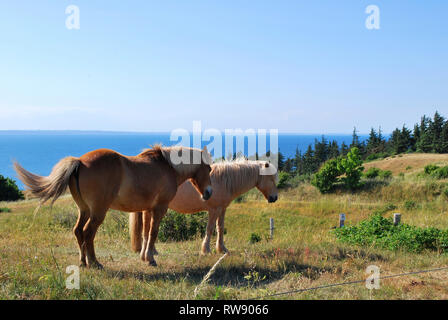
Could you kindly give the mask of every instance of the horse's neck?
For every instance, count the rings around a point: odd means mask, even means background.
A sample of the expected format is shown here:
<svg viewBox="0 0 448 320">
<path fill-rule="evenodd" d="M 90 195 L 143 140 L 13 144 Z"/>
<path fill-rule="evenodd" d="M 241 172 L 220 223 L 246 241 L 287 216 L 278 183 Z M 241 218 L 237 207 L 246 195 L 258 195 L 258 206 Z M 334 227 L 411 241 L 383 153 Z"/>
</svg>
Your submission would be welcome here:
<svg viewBox="0 0 448 320">
<path fill-rule="evenodd" d="M 247 192 L 253 188 L 257 185 L 256 181 L 255 183 L 251 183 L 243 186 L 240 186 L 242 187 L 237 189 L 239 190 L 235 190 L 233 195 L 231 196 L 234 198 L 235 198 Z"/>
<path fill-rule="evenodd" d="M 235 198 L 247 192 L 256 186 L 258 182 L 258 174 L 250 179 L 245 179 L 244 182 L 245 183 L 234 185 L 232 197 Z M 258 171 L 258 166 L 257 169 Z"/>
</svg>

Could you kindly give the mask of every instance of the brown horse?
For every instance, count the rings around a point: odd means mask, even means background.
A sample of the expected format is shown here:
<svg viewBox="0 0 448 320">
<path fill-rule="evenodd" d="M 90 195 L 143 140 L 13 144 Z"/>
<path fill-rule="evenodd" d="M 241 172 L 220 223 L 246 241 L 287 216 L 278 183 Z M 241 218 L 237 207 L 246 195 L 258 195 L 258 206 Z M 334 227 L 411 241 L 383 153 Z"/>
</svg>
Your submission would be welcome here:
<svg viewBox="0 0 448 320">
<path fill-rule="evenodd" d="M 278 177 L 275 169 L 272 164 L 264 161 L 250 161 L 242 159 L 232 161 L 226 161 L 218 162 L 212 165 L 211 181 L 214 194 L 210 201 L 204 202 L 191 183 L 187 181 L 180 186 L 175 197 L 169 204 L 169 208 L 181 213 L 185 213 L 189 214 L 201 211 L 209 211 L 209 218 L 205 237 L 203 241 L 201 250 L 202 254 L 206 254 L 210 252 L 210 238 L 214 229 L 215 221 L 216 221 L 217 232 L 216 249 L 218 253 L 227 252 L 223 238 L 225 212 L 230 203 L 237 197 L 255 187 L 260 190 L 268 202 L 275 202 L 278 197 L 278 193 L 276 185 Z M 144 257 L 145 247 L 142 247 L 142 234 L 145 243 L 151 228 L 149 222 L 152 214 L 150 210 L 142 212 L 134 212 L 130 213 L 130 230 L 132 249 L 137 252 L 141 250 L 141 256 Z M 260 175 L 260 170 L 264 169 L 268 169 L 275 174 Z"/>
<path fill-rule="evenodd" d="M 32 174 L 21 167 L 18 163 L 13 164 L 20 179 L 28 188 L 32 194 L 40 198 L 41 204 L 52 198 L 52 204 L 68 187 L 79 209 L 79 216 L 74 231 L 79 246 L 81 266 L 102 268 L 95 255 L 94 246 L 94 238 L 98 228 L 102 223 L 109 208 L 128 212 L 132 211 L 149 210 L 153 213 L 151 221 L 151 232 L 148 242 L 148 251 L 145 259 L 152 265 L 156 265 L 152 252 L 158 233 L 159 225 L 168 208 L 168 204 L 175 196 L 178 186 L 189 179 L 193 188 L 206 200 L 210 198 L 212 191 L 210 177 L 210 170 L 211 157 L 206 148 L 202 150 L 182 147 L 166 147 L 156 146 L 152 149 L 148 149 L 136 156 L 125 156 L 111 150 L 101 149 L 89 152 L 79 158 L 71 157 L 66 157 L 56 164 L 48 178 Z M 183 160 L 190 159 L 190 161 L 178 161 L 179 154 Z M 192 155 L 195 160 L 191 161 Z"/>
</svg>

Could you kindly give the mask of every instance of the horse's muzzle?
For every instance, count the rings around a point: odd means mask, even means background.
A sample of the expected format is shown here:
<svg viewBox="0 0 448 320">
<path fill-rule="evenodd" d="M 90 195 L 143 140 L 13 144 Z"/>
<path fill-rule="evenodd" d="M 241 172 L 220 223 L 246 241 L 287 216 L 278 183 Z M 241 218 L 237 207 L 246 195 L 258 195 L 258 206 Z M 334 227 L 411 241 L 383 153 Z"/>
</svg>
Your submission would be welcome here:
<svg viewBox="0 0 448 320">
<path fill-rule="evenodd" d="M 202 196 L 203 200 L 208 200 L 212 195 L 212 189 L 211 187 L 207 187 Z"/>
<path fill-rule="evenodd" d="M 274 196 L 269 196 L 268 199 L 268 203 L 273 203 L 277 201 L 278 200 L 278 196 L 276 195 Z"/>
</svg>

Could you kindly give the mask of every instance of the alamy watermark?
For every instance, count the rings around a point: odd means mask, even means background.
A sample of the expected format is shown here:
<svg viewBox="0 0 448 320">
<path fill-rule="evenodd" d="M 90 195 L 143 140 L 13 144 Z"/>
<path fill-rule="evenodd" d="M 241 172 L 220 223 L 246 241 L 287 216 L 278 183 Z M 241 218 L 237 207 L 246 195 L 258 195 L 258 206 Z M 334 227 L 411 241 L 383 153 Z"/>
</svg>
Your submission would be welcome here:
<svg viewBox="0 0 448 320">
<path fill-rule="evenodd" d="M 180 146 L 202 149 L 202 145 L 206 146 L 208 151 L 213 154 L 214 160 L 225 159 L 231 159 L 235 157 L 244 157 L 250 160 L 264 160 L 274 165 L 267 168 L 261 168 L 260 174 L 265 175 L 270 175 L 275 174 L 278 166 L 278 129 L 256 129 L 248 129 L 244 130 L 240 129 L 225 129 L 223 133 L 220 130 L 211 128 L 203 130 L 201 121 L 193 121 L 193 128 L 192 132 L 182 128 L 173 130 L 170 135 L 170 141 L 176 143 Z M 176 164 L 183 163 L 189 163 L 190 159 L 189 155 L 183 156 L 173 152 L 171 155 L 171 161 Z M 207 162 L 204 153 L 202 159 L 198 156 L 193 155 L 193 164 L 198 164 L 202 161 Z M 269 142 L 269 148 L 266 146 Z"/>
<path fill-rule="evenodd" d="M 67 16 L 65 21 L 65 25 L 68 30 L 74 30 L 72 29 L 79 30 L 80 28 L 80 10 L 78 6 L 74 5 L 70 5 L 66 7 L 65 12 Z"/>
<path fill-rule="evenodd" d="M 378 266 L 374 265 L 370 265 L 366 268 L 365 272 L 368 276 L 365 283 L 366 288 L 370 290 L 375 289 L 380 289 L 380 269 Z"/>
<path fill-rule="evenodd" d="M 379 30 L 380 28 L 380 10 L 378 6 L 376 5 L 370 5 L 366 7 L 365 13 L 370 15 L 366 18 L 365 25 L 365 27 L 369 30 Z"/>
<path fill-rule="evenodd" d="M 66 269 L 66 274 L 70 274 L 69 275 L 66 279 L 66 288 L 70 290 L 75 289 L 80 289 L 80 270 L 78 266 L 74 265 L 68 265 Z"/>
</svg>

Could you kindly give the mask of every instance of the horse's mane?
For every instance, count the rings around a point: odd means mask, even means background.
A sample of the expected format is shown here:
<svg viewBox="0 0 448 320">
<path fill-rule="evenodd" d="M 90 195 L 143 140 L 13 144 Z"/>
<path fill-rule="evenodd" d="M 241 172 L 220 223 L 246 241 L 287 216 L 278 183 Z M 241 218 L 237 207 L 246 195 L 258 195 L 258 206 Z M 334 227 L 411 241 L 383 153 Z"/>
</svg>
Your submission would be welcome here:
<svg viewBox="0 0 448 320">
<path fill-rule="evenodd" d="M 194 164 L 193 161 L 192 153 L 199 152 L 201 157 L 203 150 L 195 148 L 191 148 L 180 146 L 163 147 L 161 144 L 157 144 L 148 149 L 144 149 L 138 156 L 145 156 L 157 159 L 162 159 L 168 162 L 170 166 L 174 168 L 178 174 L 182 175 L 186 175 L 191 173 L 197 170 L 200 164 Z M 170 155 L 172 151 L 178 154 L 182 154 L 188 152 L 191 164 L 180 163 L 178 164 L 173 162 Z M 211 156 L 207 151 L 207 161 L 211 162 Z"/>
<path fill-rule="evenodd" d="M 234 160 L 224 160 L 216 162 L 212 165 L 212 172 L 211 179 L 213 184 L 213 180 L 217 183 L 223 183 L 228 191 L 232 194 L 237 192 L 246 186 L 255 186 L 260 176 L 260 169 L 267 161 L 253 160 L 247 160 L 244 158 L 238 158 Z M 277 174 L 275 174 L 275 178 L 277 181 Z"/>
</svg>

